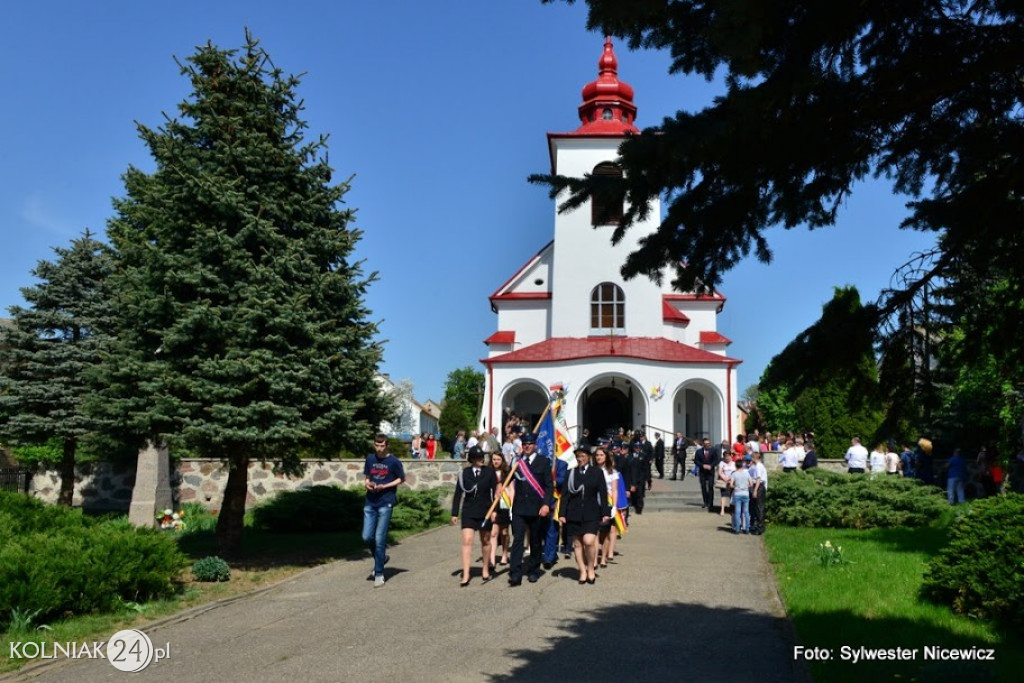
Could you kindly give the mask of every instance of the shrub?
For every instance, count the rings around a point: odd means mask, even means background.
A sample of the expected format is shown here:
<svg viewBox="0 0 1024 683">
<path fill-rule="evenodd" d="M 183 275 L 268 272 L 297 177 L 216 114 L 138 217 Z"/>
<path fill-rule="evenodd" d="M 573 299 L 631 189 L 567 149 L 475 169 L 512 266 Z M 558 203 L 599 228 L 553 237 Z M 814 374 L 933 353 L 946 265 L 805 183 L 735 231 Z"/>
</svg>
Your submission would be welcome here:
<svg viewBox="0 0 1024 683">
<path fill-rule="evenodd" d="M 210 556 L 201 559 L 195 562 L 192 568 L 192 573 L 194 580 L 202 582 L 225 582 L 230 580 L 230 567 L 222 558 L 215 556 Z"/>
<path fill-rule="evenodd" d="M 316 486 L 309 488 L 281 493 L 253 510 L 253 528 L 276 533 L 297 532 L 330 532 L 361 531 L 363 522 L 363 512 L 365 493 L 361 486 L 344 489 L 336 486 Z M 398 492 L 398 503 L 392 514 L 391 528 L 397 530 L 408 530 L 426 527 L 447 517 L 440 504 L 441 491 L 414 491 L 403 489 Z"/>
<path fill-rule="evenodd" d="M 362 529 L 364 496 L 363 487 L 346 489 L 336 486 L 326 485 L 279 493 L 275 497 L 253 509 L 253 528 L 279 533 L 296 532 L 327 532 L 358 531 Z"/>
<path fill-rule="evenodd" d="M 185 533 L 194 533 L 215 531 L 217 522 L 217 516 L 198 503 L 185 503 L 180 507 L 184 513 Z"/>
<path fill-rule="evenodd" d="M 924 578 L 923 594 L 931 600 L 949 605 L 958 613 L 1003 621 L 1019 627 L 1024 626 L 1024 494 L 1007 494 L 972 502 L 949 527 L 950 542 L 930 563 Z"/>
<path fill-rule="evenodd" d="M 767 498 L 768 516 L 771 522 L 793 526 L 849 528 L 904 527 L 924 526 L 938 519 L 948 506 L 941 492 L 916 480 L 891 477 L 872 479 L 866 476 L 833 473 L 821 470 L 776 475 L 770 478 Z"/>
<path fill-rule="evenodd" d="M 0 534 L 7 533 L 18 535 L 42 531 L 56 532 L 61 529 L 79 529 L 99 522 L 97 520 L 83 516 L 80 509 L 46 505 L 41 501 L 22 494 L 4 492 L 0 492 Z"/>
<path fill-rule="evenodd" d="M 393 512 L 390 527 L 396 530 L 409 530 L 429 527 L 432 523 L 445 519 L 447 514 L 440 505 L 441 490 L 427 490 L 423 491 L 400 491 L 398 504 Z"/>
<path fill-rule="evenodd" d="M 41 620 L 65 613 L 82 613 L 116 610 L 124 599 L 139 602 L 174 592 L 173 582 L 188 563 L 173 538 L 154 529 L 133 527 L 122 520 L 96 521 L 69 510 L 46 506 L 19 495 L 14 501 L 7 495 L 0 495 L 0 615 L 14 611 L 35 612 Z"/>
</svg>

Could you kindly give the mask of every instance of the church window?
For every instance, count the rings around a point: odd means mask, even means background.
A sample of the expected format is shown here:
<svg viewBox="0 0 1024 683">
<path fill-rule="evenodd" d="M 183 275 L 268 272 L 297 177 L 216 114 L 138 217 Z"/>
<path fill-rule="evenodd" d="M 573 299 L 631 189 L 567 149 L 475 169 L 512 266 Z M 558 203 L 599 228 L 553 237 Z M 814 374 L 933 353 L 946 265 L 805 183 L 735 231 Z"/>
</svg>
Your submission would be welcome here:
<svg viewBox="0 0 1024 683">
<path fill-rule="evenodd" d="M 590 312 L 592 333 L 608 333 L 624 330 L 625 299 L 623 290 L 613 283 L 606 282 L 600 284 L 592 290 Z"/>
<path fill-rule="evenodd" d="M 609 182 L 607 188 L 602 185 L 596 188 L 591 200 L 592 220 L 592 225 L 619 225 L 623 217 L 623 210 L 624 196 L 621 183 L 616 182 L 622 178 L 622 171 L 616 164 L 604 162 L 595 167 L 592 173 L 597 179 L 607 179 Z"/>
<path fill-rule="evenodd" d="M 609 108 L 605 108 L 602 112 L 602 116 L 603 120 L 609 120 L 609 121 L 613 119 L 613 111 Z"/>
</svg>

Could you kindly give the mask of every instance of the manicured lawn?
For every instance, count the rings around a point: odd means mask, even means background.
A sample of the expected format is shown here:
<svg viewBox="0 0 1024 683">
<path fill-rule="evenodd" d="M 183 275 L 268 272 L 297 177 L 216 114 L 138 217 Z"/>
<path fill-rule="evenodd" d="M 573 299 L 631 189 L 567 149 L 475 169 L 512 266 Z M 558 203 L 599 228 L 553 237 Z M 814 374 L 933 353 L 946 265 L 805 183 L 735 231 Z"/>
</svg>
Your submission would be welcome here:
<svg viewBox="0 0 1024 683">
<path fill-rule="evenodd" d="M 1020 681 L 1024 675 L 1024 643 L 1019 635 L 1003 631 L 991 624 L 957 615 L 945 607 L 924 601 L 919 595 L 927 561 L 945 544 L 944 528 L 847 530 L 771 526 L 765 537 L 781 593 L 801 643 L 808 648 L 824 648 L 832 657 L 832 661 L 812 661 L 809 666 L 814 680 L 823 683 L 838 681 Z M 841 661 L 844 646 L 854 649 L 904 648 L 917 656 L 911 661 Z M 927 660 L 925 647 L 972 649 L 994 649 L 995 662 Z M 822 568 L 818 555 L 818 545 L 827 541 L 842 548 L 845 564 Z"/>
</svg>

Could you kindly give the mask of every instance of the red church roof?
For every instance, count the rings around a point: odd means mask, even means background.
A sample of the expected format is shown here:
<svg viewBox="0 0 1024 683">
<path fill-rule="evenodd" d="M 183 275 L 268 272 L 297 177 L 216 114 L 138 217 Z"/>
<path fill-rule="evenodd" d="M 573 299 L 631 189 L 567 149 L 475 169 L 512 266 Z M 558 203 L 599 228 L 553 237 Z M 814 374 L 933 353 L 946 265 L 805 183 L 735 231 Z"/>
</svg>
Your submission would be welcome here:
<svg viewBox="0 0 1024 683">
<path fill-rule="evenodd" d="M 691 322 L 689 318 L 670 304 L 663 298 L 663 321 L 670 323 L 679 323 L 685 325 Z"/>
<path fill-rule="evenodd" d="M 702 331 L 700 334 L 700 342 L 706 344 L 732 344 L 731 340 L 716 331 Z"/>
<path fill-rule="evenodd" d="M 579 134 L 615 134 L 640 133 L 634 124 L 637 109 L 633 102 L 634 90 L 628 84 L 619 80 L 617 70 L 618 64 L 610 37 L 606 37 L 603 52 L 598 63 L 599 73 L 597 79 L 585 85 L 582 91 L 583 102 L 578 108 L 581 125 L 575 132 Z"/>
<path fill-rule="evenodd" d="M 485 344 L 510 344 L 515 343 L 515 331 L 497 331 L 485 340 L 484 341 Z"/>
<path fill-rule="evenodd" d="M 603 336 L 582 338 L 553 338 L 495 357 L 481 360 L 485 363 L 543 363 L 595 358 L 613 358 L 618 357 L 677 363 L 737 364 L 743 361 L 726 357 L 664 338 Z"/>
</svg>

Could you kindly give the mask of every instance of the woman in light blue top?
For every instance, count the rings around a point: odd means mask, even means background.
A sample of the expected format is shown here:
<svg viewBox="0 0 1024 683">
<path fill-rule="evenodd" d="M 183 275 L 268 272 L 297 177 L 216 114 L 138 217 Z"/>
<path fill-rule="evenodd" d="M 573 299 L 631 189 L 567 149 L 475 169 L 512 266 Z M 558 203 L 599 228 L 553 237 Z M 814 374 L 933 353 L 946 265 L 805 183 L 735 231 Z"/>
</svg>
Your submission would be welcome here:
<svg viewBox="0 0 1024 683">
<path fill-rule="evenodd" d="M 733 533 L 749 533 L 749 526 L 750 520 L 749 509 L 751 478 L 744 461 L 740 459 L 736 464 L 736 470 L 730 474 L 730 487 L 732 491 L 732 499 L 734 508 L 733 517 Z"/>
</svg>

